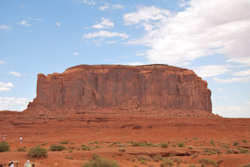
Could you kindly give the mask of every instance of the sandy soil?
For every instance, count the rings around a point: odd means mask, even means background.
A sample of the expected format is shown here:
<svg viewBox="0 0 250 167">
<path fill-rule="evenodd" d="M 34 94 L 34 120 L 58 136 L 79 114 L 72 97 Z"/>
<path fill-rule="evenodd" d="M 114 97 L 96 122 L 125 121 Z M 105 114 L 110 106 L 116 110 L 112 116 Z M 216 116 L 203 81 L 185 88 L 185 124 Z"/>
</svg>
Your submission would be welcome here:
<svg viewBox="0 0 250 167">
<path fill-rule="evenodd" d="M 148 167 L 151 165 L 155 167 L 160 167 L 160 164 L 166 159 L 170 159 L 174 162 L 174 166 L 178 166 L 178 161 L 180 167 L 188 167 L 192 164 L 200 166 L 199 159 L 208 159 L 217 163 L 221 167 L 240 167 L 243 165 L 250 164 L 250 119 L 225 119 L 217 117 L 211 118 L 195 118 L 191 117 L 179 118 L 163 118 L 144 117 L 139 119 L 130 117 L 121 117 L 114 119 L 104 119 L 96 118 L 91 121 L 84 119 L 76 119 L 70 120 L 64 119 L 42 120 L 26 120 L 12 119 L 8 120 L 4 119 L 0 119 L 0 135 L 7 135 L 6 140 L 11 145 L 11 150 L 8 152 L 0 153 L 0 162 L 6 163 L 10 160 L 19 160 L 19 165 L 23 166 L 24 162 L 29 159 L 35 163 L 37 167 L 79 167 L 89 160 L 95 154 L 110 159 L 116 160 L 121 167 Z M 28 157 L 26 152 L 18 152 L 17 149 L 25 146 L 27 150 L 38 145 L 47 149 L 53 144 L 59 144 L 67 140 L 67 144 L 60 144 L 66 147 L 65 151 L 56 152 L 48 151 L 48 158 L 44 159 L 33 159 Z M 18 140 L 19 136 L 23 136 L 24 141 L 21 145 Z M 82 150 L 83 144 L 90 148 L 90 151 Z"/>
</svg>

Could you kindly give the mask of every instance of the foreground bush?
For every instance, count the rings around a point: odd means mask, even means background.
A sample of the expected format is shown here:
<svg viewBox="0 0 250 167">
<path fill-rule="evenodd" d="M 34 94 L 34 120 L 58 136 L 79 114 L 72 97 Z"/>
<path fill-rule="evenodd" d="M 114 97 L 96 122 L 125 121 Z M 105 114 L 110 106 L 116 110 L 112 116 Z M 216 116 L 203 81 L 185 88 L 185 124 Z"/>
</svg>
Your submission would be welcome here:
<svg viewBox="0 0 250 167">
<path fill-rule="evenodd" d="M 32 148 L 31 148 L 28 153 L 28 156 L 32 158 L 46 158 L 48 156 L 47 151 L 46 149 L 39 147 L 41 146 L 37 146 Z"/>
<path fill-rule="evenodd" d="M 94 159 L 84 164 L 82 167 L 119 167 L 119 165 L 114 161 L 102 158 L 98 156 L 99 157 L 93 158 Z"/>
<path fill-rule="evenodd" d="M 244 165 L 241 167 L 250 167 L 250 164 L 246 164 L 248 165 Z"/>
<path fill-rule="evenodd" d="M 5 152 L 9 151 L 10 147 L 8 143 L 6 142 L 0 142 L 0 152 Z"/>
<path fill-rule="evenodd" d="M 51 151 L 61 151 L 67 148 L 63 147 L 65 146 L 59 145 L 51 145 L 50 148 Z"/>
</svg>

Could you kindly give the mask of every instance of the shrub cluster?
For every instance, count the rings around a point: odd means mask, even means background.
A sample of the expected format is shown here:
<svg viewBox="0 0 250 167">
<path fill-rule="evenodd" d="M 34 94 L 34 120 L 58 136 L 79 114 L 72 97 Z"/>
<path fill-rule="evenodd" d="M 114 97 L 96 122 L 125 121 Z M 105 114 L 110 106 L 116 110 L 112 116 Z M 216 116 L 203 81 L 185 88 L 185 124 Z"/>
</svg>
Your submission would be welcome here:
<svg viewBox="0 0 250 167">
<path fill-rule="evenodd" d="M 4 142 L 0 142 L 0 152 L 5 152 L 9 151 L 10 147 L 8 143 L 3 141 Z"/>
<path fill-rule="evenodd" d="M 36 146 L 36 147 L 31 148 L 28 153 L 28 156 L 32 158 L 46 158 L 48 156 L 47 151 L 45 148 L 41 148 L 40 146 Z"/>
<path fill-rule="evenodd" d="M 67 148 L 63 147 L 65 146 L 59 145 L 51 145 L 50 148 L 51 151 L 61 151 Z"/>
<path fill-rule="evenodd" d="M 119 165 L 114 161 L 99 157 L 98 155 L 97 157 L 93 158 L 94 159 L 84 164 L 82 167 L 119 167 Z"/>
</svg>

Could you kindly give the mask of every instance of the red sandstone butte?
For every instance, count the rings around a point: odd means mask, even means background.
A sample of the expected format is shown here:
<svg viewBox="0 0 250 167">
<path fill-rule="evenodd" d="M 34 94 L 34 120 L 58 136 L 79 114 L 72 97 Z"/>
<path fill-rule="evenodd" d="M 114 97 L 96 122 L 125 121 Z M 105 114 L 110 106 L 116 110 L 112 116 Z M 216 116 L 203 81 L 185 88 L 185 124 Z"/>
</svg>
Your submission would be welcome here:
<svg viewBox="0 0 250 167">
<path fill-rule="evenodd" d="M 77 112 L 80 110 L 91 110 L 107 108 L 126 108 L 129 110 L 134 109 L 144 112 L 142 111 L 150 109 L 157 110 L 164 110 L 169 111 L 173 110 L 194 111 L 204 111 L 208 113 L 212 113 L 211 92 L 207 87 L 207 82 L 203 80 L 199 77 L 191 70 L 165 65 L 148 65 L 136 66 L 114 65 L 80 65 L 72 67 L 61 73 L 55 73 L 47 75 L 42 74 L 38 74 L 37 87 L 37 97 L 28 106 L 26 112 L 34 113 L 58 114 L 58 110 L 62 113 Z"/>
</svg>

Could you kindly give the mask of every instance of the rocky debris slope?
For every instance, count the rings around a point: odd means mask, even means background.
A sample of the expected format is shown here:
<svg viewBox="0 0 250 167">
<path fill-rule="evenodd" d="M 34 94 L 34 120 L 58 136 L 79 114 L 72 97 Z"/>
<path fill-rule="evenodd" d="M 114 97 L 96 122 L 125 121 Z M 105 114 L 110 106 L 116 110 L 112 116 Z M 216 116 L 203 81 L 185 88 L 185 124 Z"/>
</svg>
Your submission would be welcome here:
<svg viewBox="0 0 250 167">
<path fill-rule="evenodd" d="M 132 112 L 140 112 L 158 110 L 167 112 L 173 110 L 183 111 L 187 112 L 192 111 L 202 111 L 211 113 L 212 109 L 211 98 L 211 92 L 207 87 L 207 82 L 198 77 L 192 70 L 184 69 L 166 65 L 152 65 L 134 66 L 112 65 L 79 65 L 68 69 L 62 73 L 55 73 L 47 75 L 42 74 L 38 74 L 37 87 L 37 97 L 28 106 L 25 112 L 50 115 L 56 115 L 60 114 L 65 115 L 77 113 L 84 111 L 96 111 L 94 110 L 109 108 L 121 111 Z"/>
</svg>

